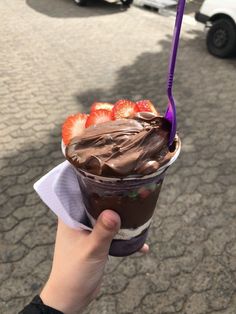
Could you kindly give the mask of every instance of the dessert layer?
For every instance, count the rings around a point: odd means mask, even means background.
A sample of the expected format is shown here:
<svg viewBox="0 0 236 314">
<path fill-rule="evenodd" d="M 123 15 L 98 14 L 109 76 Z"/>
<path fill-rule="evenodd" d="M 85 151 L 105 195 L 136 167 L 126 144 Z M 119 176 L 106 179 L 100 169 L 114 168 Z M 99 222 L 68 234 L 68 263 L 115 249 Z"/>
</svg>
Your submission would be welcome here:
<svg viewBox="0 0 236 314">
<path fill-rule="evenodd" d="M 66 158 L 77 168 L 99 176 L 116 177 L 126 177 L 132 175 L 145 175 L 153 173 L 170 160 L 174 153 L 169 150 L 168 143 L 169 135 L 171 126 L 169 122 L 164 118 L 151 113 L 137 113 L 134 119 L 122 119 L 106 122 L 86 128 L 80 136 L 73 138 L 66 148 Z"/>
</svg>

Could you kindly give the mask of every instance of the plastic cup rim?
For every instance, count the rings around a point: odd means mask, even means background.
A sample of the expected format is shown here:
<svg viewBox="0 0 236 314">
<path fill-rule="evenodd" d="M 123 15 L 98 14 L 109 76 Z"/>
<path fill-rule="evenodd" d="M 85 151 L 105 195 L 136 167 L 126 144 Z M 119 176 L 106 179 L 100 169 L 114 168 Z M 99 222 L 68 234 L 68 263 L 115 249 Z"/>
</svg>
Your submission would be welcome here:
<svg viewBox="0 0 236 314">
<path fill-rule="evenodd" d="M 76 169 L 76 171 L 78 174 L 82 174 L 89 178 L 98 179 L 96 180 L 103 181 L 114 181 L 112 182 L 121 181 L 129 181 L 137 179 L 148 179 L 157 176 L 161 174 L 171 165 L 175 162 L 179 155 L 181 150 L 181 142 L 178 136 L 177 134 L 175 138 L 178 139 L 178 146 L 176 151 L 174 155 L 169 161 L 169 162 L 164 165 L 157 170 L 158 171 L 151 174 L 143 176 L 132 176 L 123 178 L 105 177 L 92 174 L 85 171 Z M 61 143 L 61 147 L 64 157 L 65 155 L 65 149 L 66 147 L 62 139 Z"/>
</svg>

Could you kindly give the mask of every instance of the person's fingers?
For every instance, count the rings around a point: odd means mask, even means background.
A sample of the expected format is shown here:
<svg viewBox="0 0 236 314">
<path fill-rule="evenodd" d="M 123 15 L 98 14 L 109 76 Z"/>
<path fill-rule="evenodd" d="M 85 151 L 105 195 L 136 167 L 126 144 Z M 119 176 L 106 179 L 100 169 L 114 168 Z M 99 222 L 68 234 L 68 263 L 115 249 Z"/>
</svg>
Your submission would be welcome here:
<svg viewBox="0 0 236 314">
<path fill-rule="evenodd" d="M 142 248 L 141 248 L 139 252 L 146 254 L 149 252 L 149 245 L 145 243 Z"/>
<path fill-rule="evenodd" d="M 110 245 L 112 240 L 118 231 L 120 227 L 120 223 L 121 223 L 119 215 L 115 212 L 111 210 L 104 210 L 100 215 L 98 218 L 96 223 L 90 235 L 89 234 L 90 243 L 93 249 L 93 250 L 92 254 L 96 256 L 97 255 L 101 256 L 102 255 L 107 255 L 109 251 Z"/>
</svg>

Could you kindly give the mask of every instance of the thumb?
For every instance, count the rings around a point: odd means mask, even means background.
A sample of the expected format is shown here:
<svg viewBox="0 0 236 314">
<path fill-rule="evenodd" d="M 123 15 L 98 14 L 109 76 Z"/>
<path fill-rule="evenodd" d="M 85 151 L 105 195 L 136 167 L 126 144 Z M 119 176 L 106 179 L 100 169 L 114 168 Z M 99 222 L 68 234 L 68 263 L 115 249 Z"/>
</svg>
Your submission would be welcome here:
<svg viewBox="0 0 236 314">
<path fill-rule="evenodd" d="M 121 221 L 119 215 L 115 212 L 111 210 L 104 210 L 100 215 L 89 237 L 91 241 L 94 248 L 93 253 L 95 256 L 108 255 L 109 250 L 111 243 L 112 240 L 120 228 Z"/>
</svg>

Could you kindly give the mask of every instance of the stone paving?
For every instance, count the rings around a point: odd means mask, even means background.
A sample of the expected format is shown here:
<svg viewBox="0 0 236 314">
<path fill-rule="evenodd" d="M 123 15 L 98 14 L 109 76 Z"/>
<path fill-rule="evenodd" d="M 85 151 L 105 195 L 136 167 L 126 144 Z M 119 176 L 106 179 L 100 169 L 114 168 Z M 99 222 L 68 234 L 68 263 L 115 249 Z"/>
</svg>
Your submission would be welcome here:
<svg viewBox="0 0 236 314">
<path fill-rule="evenodd" d="M 35 181 L 63 160 L 60 150 L 60 126 L 66 116 L 77 111 L 87 110 L 95 99 L 113 101 L 121 97 L 127 97 L 132 99 L 149 98 L 164 112 L 166 103 L 165 88 L 166 72 L 174 17 L 166 17 L 134 6 L 123 12 L 119 5 L 95 2 L 86 8 L 76 7 L 72 0 L 36 0 L 16 1 L 0 0 L 1 19 L 0 36 L 0 90 L 1 108 L 0 139 L 1 143 L 0 162 L 1 166 L 0 227 L 0 314 L 15 314 L 40 290 L 50 270 L 56 226 L 56 218 L 42 203 L 35 193 L 32 186 Z M 181 156 L 166 177 L 148 240 L 152 252 L 145 257 L 139 254 L 126 258 L 110 258 L 99 298 L 84 313 L 155 314 L 179 313 L 184 314 L 236 314 L 236 169 L 235 165 L 236 145 L 236 130 L 235 81 L 236 59 L 222 60 L 214 58 L 207 53 L 201 26 L 185 20 L 175 78 L 175 93 L 178 109 L 178 127 L 183 143 Z"/>
</svg>

